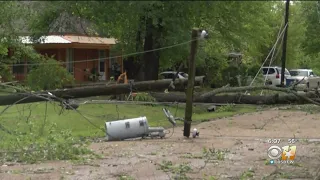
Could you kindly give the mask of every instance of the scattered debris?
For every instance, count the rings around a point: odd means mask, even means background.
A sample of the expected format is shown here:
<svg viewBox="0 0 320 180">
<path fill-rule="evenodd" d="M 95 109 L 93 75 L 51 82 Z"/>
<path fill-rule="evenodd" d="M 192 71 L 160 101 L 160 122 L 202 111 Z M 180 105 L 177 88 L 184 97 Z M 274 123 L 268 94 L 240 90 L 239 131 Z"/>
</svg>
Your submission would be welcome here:
<svg viewBox="0 0 320 180">
<path fill-rule="evenodd" d="M 198 136 L 199 136 L 199 132 L 195 127 L 193 130 L 192 137 L 195 138 Z"/>
<path fill-rule="evenodd" d="M 105 123 L 107 141 L 126 140 L 124 139 L 142 138 L 149 137 L 153 138 L 157 137 L 164 138 L 166 134 L 165 129 L 162 127 L 149 127 L 147 119 L 144 115 L 143 117 L 134 118 L 115 121 Z M 170 111 L 165 108 L 163 108 L 163 112 L 164 112 L 169 122 L 174 126 L 176 126 L 176 120 L 182 120 L 182 118 L 175 118 L 170 112 Z M 199 133 L 196 129 L 195 136 L 199 136 Z"/>
<path fill-rule="evenodd" d="M 208 113 L 209 112 L 215 112 L 217 107 L 214 105 L 207 108 Z"/>
</svg>

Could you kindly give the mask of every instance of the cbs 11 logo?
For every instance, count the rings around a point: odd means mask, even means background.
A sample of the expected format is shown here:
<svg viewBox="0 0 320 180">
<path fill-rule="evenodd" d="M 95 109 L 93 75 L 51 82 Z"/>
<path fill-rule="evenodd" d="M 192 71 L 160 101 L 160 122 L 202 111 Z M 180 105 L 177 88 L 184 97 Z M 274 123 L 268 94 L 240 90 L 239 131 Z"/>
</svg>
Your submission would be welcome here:
<svg viewBox="0 0 320 180">
<path fill-rule="evenodd" d="M 286 161 L 288 160 L 293 161 L 295 159 L 296 153 L 296 146 L 284 146 L 281 148 L 278 146 L 270 146 L 267 152 L 268 157 L 273 160 L 277 160 L 278 159 Z"/>
</svg>

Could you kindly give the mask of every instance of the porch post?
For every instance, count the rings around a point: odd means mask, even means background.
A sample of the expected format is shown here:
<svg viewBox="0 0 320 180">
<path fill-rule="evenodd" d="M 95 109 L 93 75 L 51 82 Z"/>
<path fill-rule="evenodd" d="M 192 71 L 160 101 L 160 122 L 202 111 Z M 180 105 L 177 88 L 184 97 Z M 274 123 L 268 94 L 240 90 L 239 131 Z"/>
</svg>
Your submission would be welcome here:
<svg viewBox="0 0 320 180">
<path fill-rule="evenodd" d="M 109 73 L 109 66 L 110 58 L 109 60 L 110 54 L 110 50 L 108 49 L 104 50 L 106 51 L 106 57 L 105 58 L 107 59 L 104 60 L 105 72 L 105 78 L 106 80 L 110 80 Z"/>
<path fill-rule="evenodd" d="M 120 66 L 120 70 L 122 74 L 123 73 L 125 72 L 122 70 L 124 70 L 123 66 L 123 62 L 122 51 L 121 51 L 118 53 L 117 62 Z"/>
<path fill-rule="evenodd" d="M 62 61 L 61 57 L 61 53 L 60 49 L 57 49 L 57 59 L 58 61 Z"/>
<path fill-rule="evenodd" d="M 124 66 L 123 62 L 122 51 L 121 53 L 121 72 L 124 73 Z"/>
</svg>

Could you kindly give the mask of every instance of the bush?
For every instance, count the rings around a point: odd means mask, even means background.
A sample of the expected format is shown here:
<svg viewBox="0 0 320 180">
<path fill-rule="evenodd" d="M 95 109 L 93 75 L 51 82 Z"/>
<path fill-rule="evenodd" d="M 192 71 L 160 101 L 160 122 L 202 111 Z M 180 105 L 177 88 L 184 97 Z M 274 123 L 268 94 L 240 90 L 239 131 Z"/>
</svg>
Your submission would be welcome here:
<svg viewBox="0 0 320 180">
<path fill-rule="evenodd" d="M 41 90 L 58 89 L 62 88 L 64 85 L 71 84 L 75 81 L 72 75 L 63 67 L 55 60 L 47 57 L 43 57 L 43 60 L 37 67 L 33 67 L 29 73 L 27 77 L 27 85 L 33 90 Z"/>
<path fill-rule="evenodd" d="M 134 96 L 134 101 L 139 101 L 150 102 L 154 102 L 156 101 L 155 98 L 154 98 L 148 93 L 137 93 L 135 97 Z"/>
<path fill-rule="evenodd" d="M 0 82 L 5 81 L 10 81 L 12 80 L 12 76 L 11 69 L 10 67 L 4 64 L 1 64 L 0 62 Z"/>
<path fill-rule="evenodd" d="M 39 161 L 54 160 L 77 160 L 81 159 L 85 157 L 85 155 L 91 158 L 95 158 L 99 156 L 92 151 L 88 149 L 88 143 L 83 141 L 78 140 L 71 135 L 71 131 L 67 130 L 59 130 L 56 124 L 50 124 L 49 129 L 44 131 L 45 127 L 40 126 L 31 120 L 26 128 L 24 125 L 24 129 L 30 132 L 22 132 L 21 127 L 23 127 L 22 123 L 17 123 L 17 129 L 13 131 L 13 136 L 5 136 L 2 140 L 1 149 L 6 151 L 0 155 L 0 163 L 12 162 L 35 163 Z"/>
<path fill-rule="evenodd" d="M 244 64 L 242 64 L 237 67 L 235 66 L 229 66 L 222 71 L 223 79 L 224 82 L 228 82 L 225 84 L 230 84 L 230 86 L 239 86 L 238 77 L 239 75 L 240 77 L 240 82 L 242 86 L 247 84 L 248 72 L 248 66 Z"/>
</svg>

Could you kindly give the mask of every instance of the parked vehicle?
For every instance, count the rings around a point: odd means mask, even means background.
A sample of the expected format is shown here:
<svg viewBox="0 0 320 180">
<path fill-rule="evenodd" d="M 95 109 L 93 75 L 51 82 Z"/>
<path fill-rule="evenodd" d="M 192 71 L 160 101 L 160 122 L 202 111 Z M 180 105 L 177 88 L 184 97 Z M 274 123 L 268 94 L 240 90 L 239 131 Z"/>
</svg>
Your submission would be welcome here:
<svg viewBox="0 0 320 180">
<path fill-rule="evenodd" d="M 175 76 L 177 72 L 175 71 L 166 71 L 159 74 L 159 79 L 170 79 L 172 80 L 174 76 Z M 177 78 L 178 79 L 188 79 L 188 74 L 183 72 L 179 72 Z M 206 83 L 206 76 L 196 76 L 196 78 L 202 78 L 202 83 Z"/>
<path fill-rule="evenodd" d="M 299 87 L 307 89 L 319 89 L 320 87 L 320 77 L 315 74 L 311 69 L 293 69 L 289 71 L 293 74 L 292 75 L 291 79 L 295 82 L 299 82 L 298 88 Z"/>
<path fill-rule="evenodd" d="M 265 79 L 266 77 L 266 81 L 265 83 L 266 85 L 279 86 L 281 85 L 281 67 L 275 66 L 271 67 L 262 67 L 262 72 Z M 286 83 L 286 79 L 291 77 L 290 73 L 286 68 L 285 70 L 285 77 L 284 86 Z"/>
<path fill-rule="evenodd" d="M 172 71 L 166 71 L 159 74 L 159 79 L 173 79 L 173 78 L 176 74 L 178 72 Z M 183 72 L 179 72 L 178 75 L 178 77 L 176 78 L 181 79 L 186 79 L 188 78 L 188 74 Z"/>
<path fill-rule="evenodd" d="M 291 71 L 290 69 L 291 78 L 289 79 L 294 79 L 296 81 L 302 81 L 299 83 L 303 84 L 306 84 L 309 80 L 311 78 L 316 76 L 311 69 L 292 69 Z"/>
</svg>

